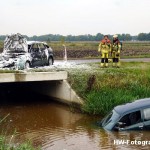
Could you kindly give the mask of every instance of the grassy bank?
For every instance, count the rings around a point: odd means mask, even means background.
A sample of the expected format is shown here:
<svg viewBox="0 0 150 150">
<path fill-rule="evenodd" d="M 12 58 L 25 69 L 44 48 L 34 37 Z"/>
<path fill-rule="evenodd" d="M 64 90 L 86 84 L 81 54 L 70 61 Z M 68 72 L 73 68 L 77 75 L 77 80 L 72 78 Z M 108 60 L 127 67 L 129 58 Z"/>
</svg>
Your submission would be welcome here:
<svg viewBox="0 0 150 150">
<path fill-rule="evenodd" d="M 99 114 L 103 115 L 110 111 L 114 106 L 135 100 L 141 98 L 150 97 L 150 63 L 136 62 L 129 62 L 127 63 L 122 63 L 122 64 L 121 68 L 113 68 L 101 69 L 98 64 L 92 64 L 90 65 L 90 69 L 80 69 L 68 70 L 69 72 L 69 81 L 75 91 L 85 100 L 85 104 L 83 107 L 83 111 L 90 114 Z"/>
<path fill-rule="evenodd" d="M 28 142 L 18 145 L 13 146 L 12 143 L 8 143 L 5 136 L 1 135 L 0 136 L 0 150 L 35 150 L 37 149 L 33 148 L 32 144 L 29 142 Z"/>
</svg>

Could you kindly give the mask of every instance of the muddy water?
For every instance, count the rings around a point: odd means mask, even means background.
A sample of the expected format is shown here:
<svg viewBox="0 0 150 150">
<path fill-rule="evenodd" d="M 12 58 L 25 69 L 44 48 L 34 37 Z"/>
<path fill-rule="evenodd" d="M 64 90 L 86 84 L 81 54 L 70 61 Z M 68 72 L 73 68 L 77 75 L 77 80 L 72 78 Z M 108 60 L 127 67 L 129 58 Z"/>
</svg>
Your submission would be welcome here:
<svg viewBox="0 0 150 150">
<path fill-rule="evenodd" d="M 34 95 L 33 93 L 29 93 L 22 95 L 21 93 L 19 96 L 11 95 L 11 91 L 9 94 L 4 96 L 0 103 L 0 116 L 4 116 L 10 114 L 6 121 L 2 125 L 4 128 L 7 132 L 6 134 L 9 135 L 13 133 L 15 128 L 17 132 L 16 137 L 13 141 L 16 143 L 20 143 L 25 140 L 29 139 L 33 142 L 34 146 L 40 146 L 44 150 L 85 150 L 116 149 L 136 149 L 134 150 L 141 149 L 149 149 L 149 146 L 135 145 L 129 145 L 125 143 L 121 145 L 115 145 L 113 140 L 124 140 L 125 142 L 128 140 L 134 141 L 135 139 L 139 141 L 144 141 L 150 140 L 150 132 L 140 132 L 136 131 L 132 132 L 110 132 L 106 131 L 101 128 L 97 127 L 96 122 L 100 119 L 97 117 L 89 116 L 78 112 L 71 108 L 56 102 L 51 99 L 38 95 Z"/>
</svg>

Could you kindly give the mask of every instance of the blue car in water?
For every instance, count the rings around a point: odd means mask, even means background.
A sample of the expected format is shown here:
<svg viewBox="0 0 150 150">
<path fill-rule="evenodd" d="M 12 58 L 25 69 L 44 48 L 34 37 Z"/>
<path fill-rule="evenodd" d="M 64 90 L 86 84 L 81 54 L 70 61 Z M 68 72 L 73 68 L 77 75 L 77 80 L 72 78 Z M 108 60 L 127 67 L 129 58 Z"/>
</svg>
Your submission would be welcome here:
<svg viewBox="0 0 150 150">
<path fill-rule="evenodd" d="M 117 106 L 107 115 L 104 118 L 101 122 L 100 124 L 104 129 L 109 130 L 121 131 L 130 130 L 150 130 L 150 98 L 145 98 L 147 99 L 143 99 L 137 100 L 133 102 L 122 105 Z"/>
</svg>

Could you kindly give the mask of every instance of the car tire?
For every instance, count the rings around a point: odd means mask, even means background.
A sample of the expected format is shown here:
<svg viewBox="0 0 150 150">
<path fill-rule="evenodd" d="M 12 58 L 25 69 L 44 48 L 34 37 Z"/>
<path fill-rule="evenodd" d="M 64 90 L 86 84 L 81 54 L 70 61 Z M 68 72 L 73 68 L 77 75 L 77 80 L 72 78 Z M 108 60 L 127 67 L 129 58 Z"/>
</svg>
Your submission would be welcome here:
<svg viewBox="0 0 150 150">
<path fill-rule="evenodd" d="M 30 64 L 31 63 L 27 62 L 26 61 L 24 69 L 29 69 L 30 68 Z"/>
<path fill-rule="evenodd" d="M 53 64 L 53 60 L 50 56 L 48 60 L 48 66 L 54 65 Z"/>
</svg>

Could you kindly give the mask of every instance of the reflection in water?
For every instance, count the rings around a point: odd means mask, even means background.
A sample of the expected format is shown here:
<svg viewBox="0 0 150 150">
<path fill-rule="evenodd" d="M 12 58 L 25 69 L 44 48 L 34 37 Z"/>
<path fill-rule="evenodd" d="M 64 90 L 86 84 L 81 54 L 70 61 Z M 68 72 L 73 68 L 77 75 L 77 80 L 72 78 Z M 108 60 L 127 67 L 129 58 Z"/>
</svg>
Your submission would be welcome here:
<svg viewBox="0 0 150 150">
<path fill-rule="evenodd" d="M 5 99 L 1 100 L 0 109 L 0 115 L 4 116 L 9 113 L 10 115 L 6 122 L 3 125 L 7 131 L 7 134 L 13 132 L 15 128 L 18 132 L 17 135 L 16 142 L 21 142 L 27 139 L 32 140 L 35 146 L 41 145 L 43 150 L 85 150 L 116 149 L 133 149 L 131 150 L 138 149 L 148 149 L 148 146 L 130 145 L 125 144 L 121 145 L 115 145 L 113 140 L 138 140 L 142 141 L 150 139 L 149 134 L 150 132 L 142 131 L 118 132 L 114 132 L 106 131 L 100 128 L 96 127 L 95 123 L 99 118 L 83 114 L 76 112 L 71 112 L 69 107 L 63 105 L 52 101 L 46 97 L 45 97 L 31 93 L 25 94 L 21 93 L 25 95 L 21 99 L 16 97 L 15 98 L 15 94 L 10 96 Z M 4 100 L 8 102 L 3 103 Z M 13 96 L 13 102 L 11 101 Z"/>
</svg>

